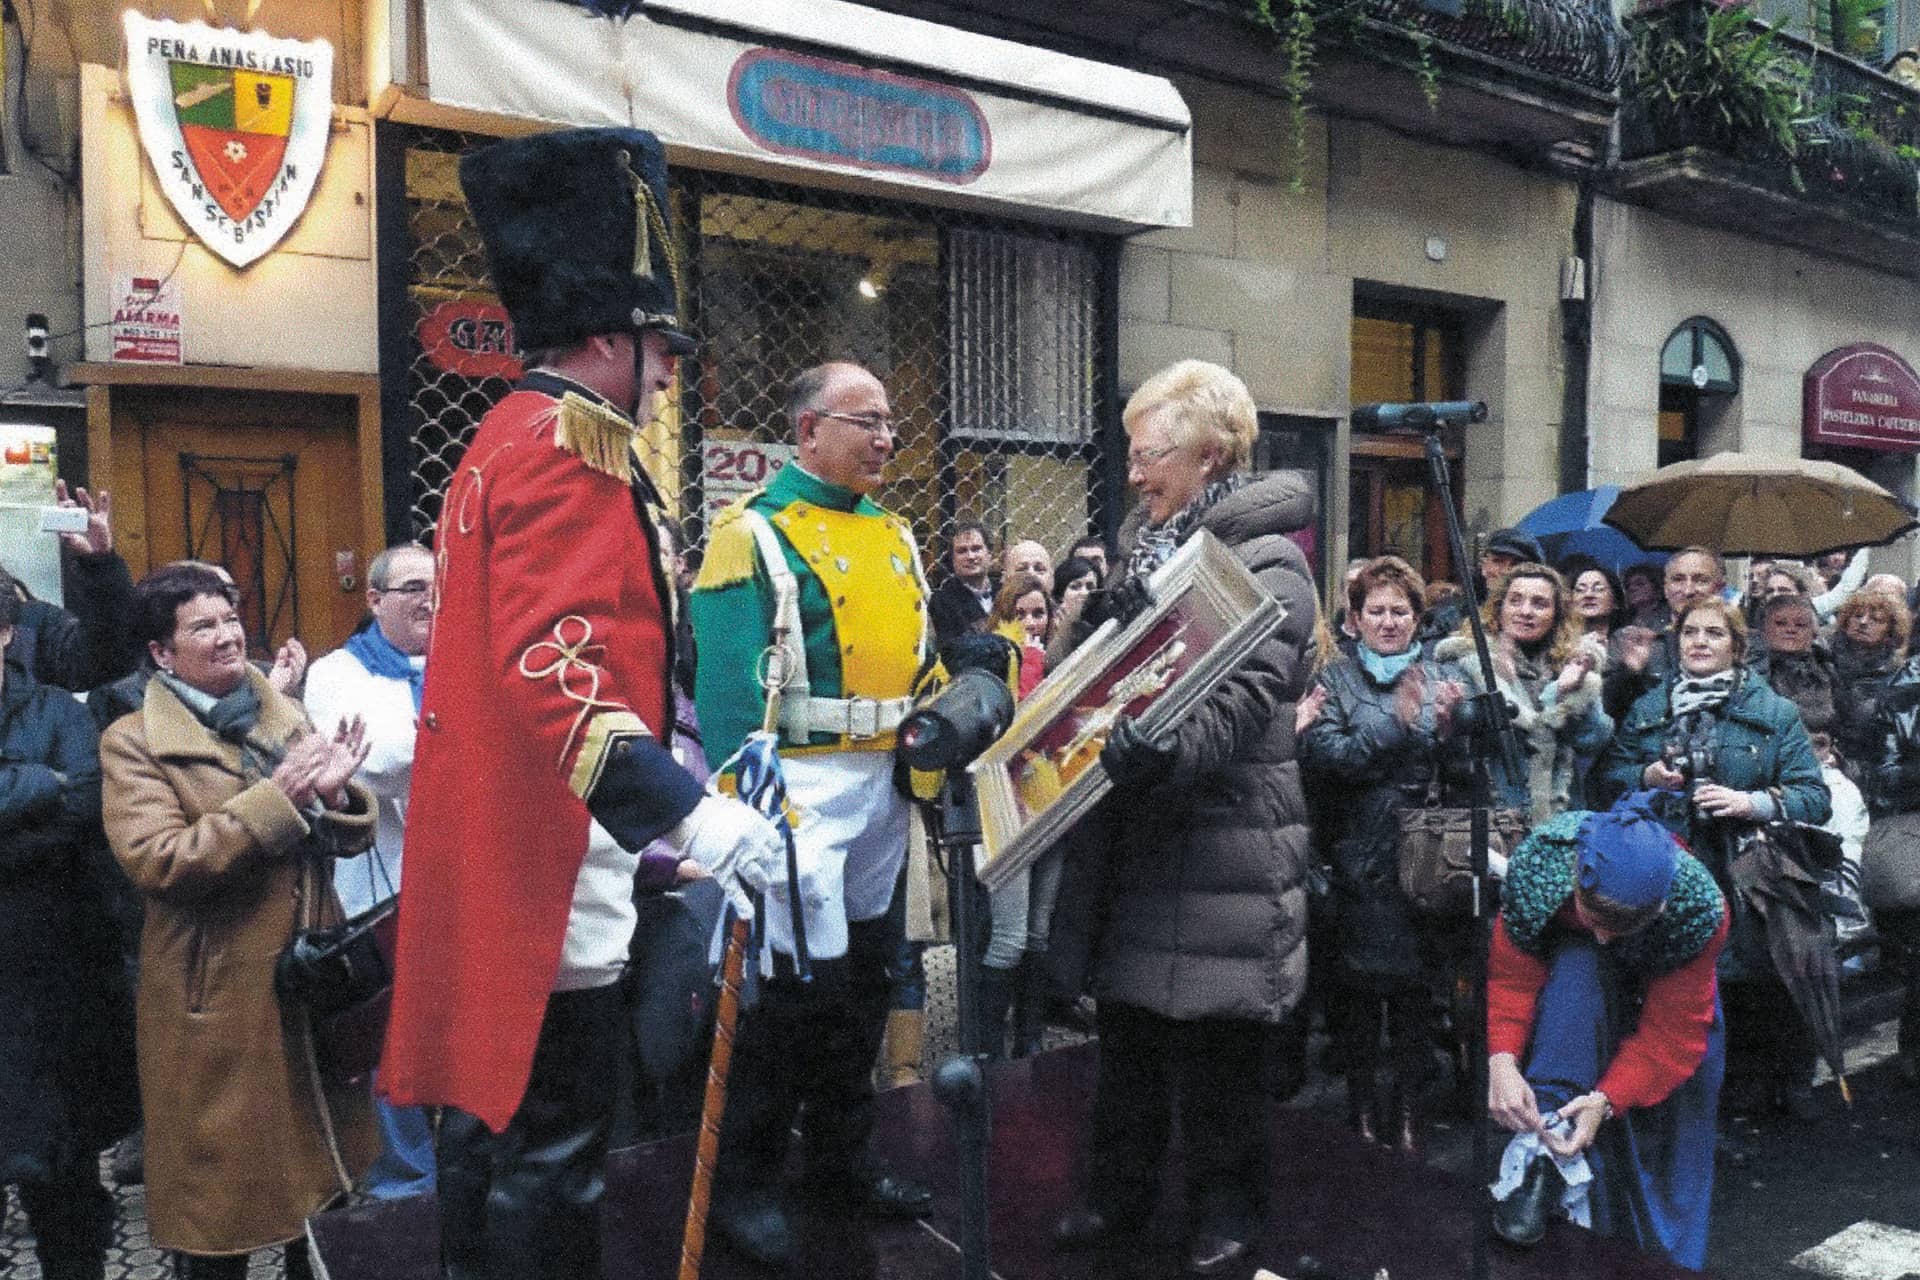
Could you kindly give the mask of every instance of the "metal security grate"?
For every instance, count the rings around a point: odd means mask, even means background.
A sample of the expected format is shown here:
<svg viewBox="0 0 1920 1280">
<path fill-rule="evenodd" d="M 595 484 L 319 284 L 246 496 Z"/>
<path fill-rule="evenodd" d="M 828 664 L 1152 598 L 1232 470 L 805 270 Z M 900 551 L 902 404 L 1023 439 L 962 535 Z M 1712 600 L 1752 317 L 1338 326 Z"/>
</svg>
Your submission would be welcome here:
<svg viewBox="0 0 1920 1280">
<path fill-rule="evenodd" d="M 793 454 L 782 401 L 795 374 L 825 359 L 850 359 L 871 368 L 887 388 L 902 432 L 896 460 L 878 500 L 912 519 L 932 570 L 957 519 L 980 518 L 999 539 L 1034 538 L 1061 554 L 1075 537 L 1111 523 L 1099 444 L 1113 414 L 1103 331 L 1103 257 L 1111 247 L 1094 235 L 683 169 L 675 172 L 674 210 L 688 290 L 686 317 L 703 342 L 700 357 L 682 363 L 680 393 L 645 433 L 647 463 L 698 547 L 711 511 L 763 482 Z M 445 317 L 493 303 L 480 244 L 458 191 L 458 154 L 486 140 L 447 133 L 410 132 L 406 151 L 407 223 L 411 235 L 410 318 L 416 327 L 437 308 L 438 354 L 416 337 L 406 377 L 412 521 L 417 532 L 430 537 L 446 487 L 479 418 L 511 386 L 507 373 L 476 373 L 496 360 L 478 320 L 468 324 L 448 359 Z"/>
</svg>

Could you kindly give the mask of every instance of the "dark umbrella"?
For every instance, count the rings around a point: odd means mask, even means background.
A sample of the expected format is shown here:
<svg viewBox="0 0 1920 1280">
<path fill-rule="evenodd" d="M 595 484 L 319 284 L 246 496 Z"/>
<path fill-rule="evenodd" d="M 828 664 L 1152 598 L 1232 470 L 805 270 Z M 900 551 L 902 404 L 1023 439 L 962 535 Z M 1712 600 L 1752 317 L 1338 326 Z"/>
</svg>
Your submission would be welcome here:
<svg viewBox="0 0 1920 1280">
<path fill-rule="evenodd" d="M 1601 486 L 1591 489 L 1564 494 L 1539 505 L 1519 521 L 1517 527 L 1538 539 L 1551 562 L 1558 563 L 1576 556 L 1585 556 L 1617 574 L 1637 563 L 1665 564 L 1666 554 L 1646 550 L 1627 535 L 1603 522 L 1619 493 L 1619 486 Z"/>
<path fill-rule="evenodd" d="M 1820 880 L 1791 853 L 1780 823 L 1743 832 L 1728 870 L 1736 892 L 1762 920 L 1770 960 L 1838 1082 L 1842 1096 L 1850 1105 L 1841 1032 L 1838 965 L 1822 908 Z"/>
</svg>

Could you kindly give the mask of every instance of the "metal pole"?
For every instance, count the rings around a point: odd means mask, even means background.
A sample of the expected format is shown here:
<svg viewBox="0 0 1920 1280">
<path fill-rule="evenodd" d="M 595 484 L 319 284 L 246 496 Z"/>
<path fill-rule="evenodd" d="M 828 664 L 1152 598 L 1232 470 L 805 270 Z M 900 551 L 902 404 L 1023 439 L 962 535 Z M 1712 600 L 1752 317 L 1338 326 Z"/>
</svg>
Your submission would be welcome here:
<svg viewBox="0 0 1920 1280">
<path fill-rule="evenodd" d="M 1471 752 L 1474 779 L 1470 829 L 1474 922 L 1469 964 L 1471 991 L 1467 1050 L 1470 1084 L 1469 1117 L 1473 1132 L 1471 1187 L 1474 1211 L 1470 1270 L 1471 1280 L 1485 1280 L 1489 1273 L 1492 1202 L 1488 1186 L 1490 1151 L 1487 1110 L 1488 1069 L 1486 1031 L 1486 992 L 1490 929 L 1488 878 L 1489 823 L 1492 788 L 1489 760 L 1495 751 L 1502 757 L 1509 777 L 1526 776 L 1503 698 L 1499 695 L 1467 547 L 1453 498 L 1439 421 L 1426 430 L 1425 451 L 1432 483 L 1443 502 L 1453 560 L 1458 566 L 1482 680 L 1479 711 L 1472 721 L 1481 740 Z"/>
<path fill-rule="evenodd" d="M 940 1064 L 933 1079 L 934 1094 L 952 1113 L 959 1166 L 961 1211 L 960 1240 L 962 1280 L 990 1280 L 987 1198 L 987 1160 L 990 1135 L 990 1114 L 982 1054 L 978 1053 L 980 1012 L 978 989 L 980 961 L 974 938 L 975 897 L 980 888 L 972 870 L 981 832 L 977 798 L 971 774 L 957 768 L 947 771 L 939 808 L 937 843 L 943 853 L 948 884 L 956 965 L 958 1053 Z"/>
</svg>

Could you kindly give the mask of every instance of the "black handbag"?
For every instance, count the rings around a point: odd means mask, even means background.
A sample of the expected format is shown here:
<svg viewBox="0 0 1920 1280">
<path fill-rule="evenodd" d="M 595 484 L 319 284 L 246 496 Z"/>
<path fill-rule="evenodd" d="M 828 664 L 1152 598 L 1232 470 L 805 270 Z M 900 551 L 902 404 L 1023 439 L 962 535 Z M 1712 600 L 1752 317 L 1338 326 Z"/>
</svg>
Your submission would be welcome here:
<svg viewBox="0 0 1920 1280">
<path fill-rule="evenodd" d="M 392 990 L 397 929 L 398 897 L 388 881 L 389 897 L 337 925 L 298 928 L 275 961 L 274 988 L 283 1006 L 305 1012 L 312 1028 L 316 1063 L 323 1079 L 331 1085 L 358 1085 L 369 1079 L 381 1056 Z M 374 849 L 371 856 L 378 862 L 381 855 Z"/>
</svg>

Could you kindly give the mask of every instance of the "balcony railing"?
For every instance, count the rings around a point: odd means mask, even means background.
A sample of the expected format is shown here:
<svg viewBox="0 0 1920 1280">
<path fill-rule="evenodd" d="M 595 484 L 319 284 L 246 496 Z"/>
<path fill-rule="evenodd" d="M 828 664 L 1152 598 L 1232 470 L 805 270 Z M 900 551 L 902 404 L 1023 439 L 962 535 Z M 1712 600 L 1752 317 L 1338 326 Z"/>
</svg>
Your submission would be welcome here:
<svg viewBox="0 0 1920 1280">
<path fill-rule="evenodd" d="M 1370 17 L 1397 27 L 1419 31 L 1438 41 L 1489 56 L 1528 70 L 1562 78 L 1605 94 L 1619 90 L 1627 59 L 1627 36 L 1607 0 L 1460 0 L 1458 15 L 1421 0 L 1365 0 L 1364 11 Z"/>
<path fill-rule="evenodd" d="M 1732 179 L 1858 218 L 1879 221 L 1887 232 L 1906 238 L 1920 233 L 1920 92 L 1846 57 L 1703 0 L 1677 0 L 1630 19 L 1636 53 L 1622 96 L 1620 158 L 1626 163 L 1698 149 L 1717 154 Z"/>
</svg>

